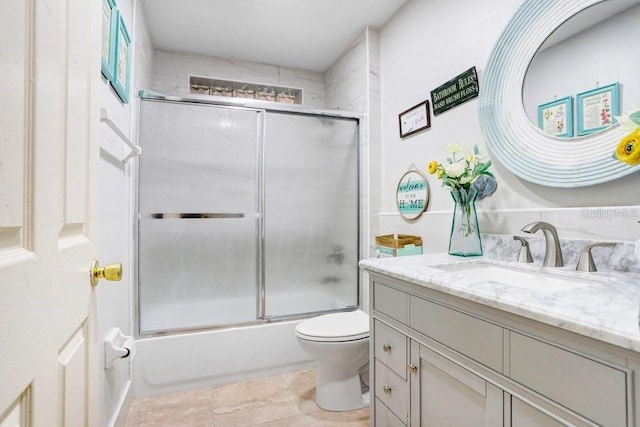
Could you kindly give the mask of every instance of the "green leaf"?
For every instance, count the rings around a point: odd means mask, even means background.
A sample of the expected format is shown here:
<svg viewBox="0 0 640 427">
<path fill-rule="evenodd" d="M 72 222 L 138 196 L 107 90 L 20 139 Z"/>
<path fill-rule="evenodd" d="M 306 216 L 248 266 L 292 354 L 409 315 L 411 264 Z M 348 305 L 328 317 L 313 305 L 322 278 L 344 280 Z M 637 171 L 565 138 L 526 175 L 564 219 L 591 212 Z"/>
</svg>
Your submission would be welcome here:
<svg viewBox="0 0 640 427">
<path fill-rule="evenodd" d="M 629 117 L 630 120 L 639 125 L 640 125 L 640 111 L 636 111 L 636 112 L 630 114 Z"/>
</svg>

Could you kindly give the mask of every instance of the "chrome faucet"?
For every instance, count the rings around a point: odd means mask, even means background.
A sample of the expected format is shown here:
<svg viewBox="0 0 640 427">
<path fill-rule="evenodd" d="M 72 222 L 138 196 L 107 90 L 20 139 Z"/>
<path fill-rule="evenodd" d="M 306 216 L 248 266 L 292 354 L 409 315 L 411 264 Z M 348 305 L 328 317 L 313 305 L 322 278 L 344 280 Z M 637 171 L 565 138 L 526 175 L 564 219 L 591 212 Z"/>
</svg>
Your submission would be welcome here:
<svg viewBox="0 0 640 427">
<path fill-rule="evenodd" d="M 521 229 L 524 232 L 532 234 L 540 230 L 542 230 L 545 237 L 546 248 L 543 266 L 562 267 L 564 264 L 559 239 L 556 230 L 554 226 L 546 222 L 539 221 L 528 224 Z"/>
<path fill-rule="evenodd" d="M 528 242 L 523 238 L 519 236 L 513 236 L 513 239 L 519 241 L 521 244 L 520 250 L 518 255 L 517 262 L 522 263 L 533 263 L 533 259 L 530 251 Z"/>
<path fill-rule="evenodd" d="M 600 242 L 586 245 L 581 252 L 580 256 L 579 261 L 576 268 L 577 271 L 592 272 L 597 271 L 591 252 L 592 248 L 597 247 L 610 247 L 612 248 L 616 246 L 616 242 Z"/>
</svg>

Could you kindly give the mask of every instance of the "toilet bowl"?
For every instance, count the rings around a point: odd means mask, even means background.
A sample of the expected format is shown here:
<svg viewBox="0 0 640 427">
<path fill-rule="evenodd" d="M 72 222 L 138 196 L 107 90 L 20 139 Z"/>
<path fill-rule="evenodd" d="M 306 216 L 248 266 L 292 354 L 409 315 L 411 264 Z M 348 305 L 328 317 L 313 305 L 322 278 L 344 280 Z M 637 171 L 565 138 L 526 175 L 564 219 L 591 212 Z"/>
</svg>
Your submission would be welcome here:
<svg viewBox="0 0 640 427">
<path fill-rule="evenodd" d="M 323 409 L 334 411 L 345 411 L 362 408 L 369 405 L 368 381 L 369 347 L 369 316 L 359 309 L 351 312 L 345 312 L 322 315 L 300 322 L 296 328 L 296 336 L 299 344 L 304 351 L 315 359 L 317 364 L 316 389 L 316 404 Z"/>
</svg>

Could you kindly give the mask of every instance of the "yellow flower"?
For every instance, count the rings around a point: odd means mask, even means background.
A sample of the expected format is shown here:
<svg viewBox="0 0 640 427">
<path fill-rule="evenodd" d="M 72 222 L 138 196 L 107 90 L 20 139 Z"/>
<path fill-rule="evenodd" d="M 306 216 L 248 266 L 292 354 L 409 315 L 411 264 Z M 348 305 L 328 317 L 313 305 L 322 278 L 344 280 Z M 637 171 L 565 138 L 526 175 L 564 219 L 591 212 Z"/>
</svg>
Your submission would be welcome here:
<svg viewBox="0 0 640 427">
<path fill-rule="evenodd" d="M 636 165 L 640 164 L 640 127 L 638 127 L 633 131 L 627 135 L 618 143 L 614 157 L 615 158 L 620 161 L 630 165 Z"/>
<path fill-rule="evenodd" d="M 428 165 L 428 173 L 430 174 L 434 174 L 436 171 L 438 167 L 438 162 L 436 161 L 431 161 Z"/>
</svg>

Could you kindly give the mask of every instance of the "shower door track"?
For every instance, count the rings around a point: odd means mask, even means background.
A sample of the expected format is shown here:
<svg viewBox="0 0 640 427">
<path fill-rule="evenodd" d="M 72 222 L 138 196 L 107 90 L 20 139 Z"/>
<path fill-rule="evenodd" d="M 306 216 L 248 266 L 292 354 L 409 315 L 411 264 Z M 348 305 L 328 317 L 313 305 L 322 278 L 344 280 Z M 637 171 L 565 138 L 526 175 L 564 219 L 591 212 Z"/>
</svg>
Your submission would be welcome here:
<svg viewBox="0 0 640 427">
<path fill-rule="evenodd" d="M 295 104 L 288 104 L 266 101 L 244 99 L 205 95 L 161 94 L 146 90 L 140 90 L 138 94 L 140 99 L 186 103 L 205 104 L 229 107 L 244 108 L 268 111 L 276 111 L 297 114 L 322 116 L 338 118 L 355 119 L 359 122 L 364 116 L 360 113 L 347 111 L 345 110 L 335 110 L 312 108 Z"/>
<path fill-rule="evenodd" d="M 141 334 L 137 331 L 136 338 L 150 338 L 164 336 L 178 335 L 186 333 L 194 333 L 208 331 L 215 331 L 235 328 L 256 326 L 279 323 L 280 322 L 295 321 L 319 315 L 341 312 L 348 312 L 357 309 L 357 305 L 337 309 L 325 310 L 312 312 L 300 313 L 283 316 L 266 316 L 263 318 L 249 321 L 202 326 L 198 327 L 178 328 L 164 331 L 149 331 Z"/>
</svg>

